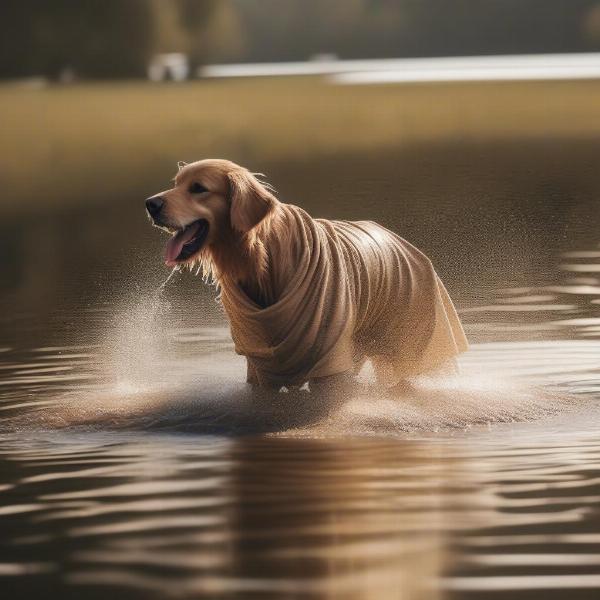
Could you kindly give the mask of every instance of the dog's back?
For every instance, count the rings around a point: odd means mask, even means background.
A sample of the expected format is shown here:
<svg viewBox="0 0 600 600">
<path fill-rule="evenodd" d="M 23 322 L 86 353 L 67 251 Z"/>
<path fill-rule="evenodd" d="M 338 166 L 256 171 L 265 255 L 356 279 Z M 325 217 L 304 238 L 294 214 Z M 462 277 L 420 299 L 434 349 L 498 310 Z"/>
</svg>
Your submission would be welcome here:
<svg viewBox="0 0 600 600">
<path fill-rule="evenodd" d="M 324 377 L 352 369 L 368 358 L 372 359 L 381 377 L 392 383 L 434 369 L 466 348 L 466 340 L 453 306 L 429 259 L 405 240 L 374 222 L 353 222 L 312 219 L 303 209 L 287 204 L 281 206 L 285 233 L 278 238 L 277 244 L 290 244 L 293 261 L 272 267 L 287 272 L 283 291 L 272 305 L 262 309 L 253 304 L 235 287 L 223 287 L 222 299 L 232 324 L 232 332 L 238 352 L 248 357 L 250 371 L 259 382 L 283 383 L 300 383 L 314 377 Z M 274 262 L 280 261 L 280 252 L 273 250 L 269 253 Z"/>
</svg>

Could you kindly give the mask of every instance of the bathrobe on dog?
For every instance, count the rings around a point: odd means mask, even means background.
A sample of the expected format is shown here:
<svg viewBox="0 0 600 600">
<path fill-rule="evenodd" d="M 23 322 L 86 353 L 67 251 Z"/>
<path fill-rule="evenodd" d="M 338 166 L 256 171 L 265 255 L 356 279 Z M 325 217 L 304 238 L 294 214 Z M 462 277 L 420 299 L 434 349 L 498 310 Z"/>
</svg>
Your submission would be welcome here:
<svg viewBox="0 0 600 600">
<path fill-rule="evenodd" d="M 369 358 L 380 381 L 390 384 L 437 369 L 467 349 L 467 341 L 452 301 L 428 258 L 405 240 L 376 223 L 369 221 L 351 222 L 314 219 L 300 208 L 287 204 L 279 205 L 289 236 L 284 242 L 295 245 L 299 259 L 290 265 L 283 293 L 268 307 L 262 308 L 252 301 L 236 283 L 224 279 L 221 289 L 221 301 L 229 318 L 236 351 L 247 358 L 249 382 L 263 386 L 275 386 L 301 384 L 309 380 L 357 370 Z"/>
</svg>

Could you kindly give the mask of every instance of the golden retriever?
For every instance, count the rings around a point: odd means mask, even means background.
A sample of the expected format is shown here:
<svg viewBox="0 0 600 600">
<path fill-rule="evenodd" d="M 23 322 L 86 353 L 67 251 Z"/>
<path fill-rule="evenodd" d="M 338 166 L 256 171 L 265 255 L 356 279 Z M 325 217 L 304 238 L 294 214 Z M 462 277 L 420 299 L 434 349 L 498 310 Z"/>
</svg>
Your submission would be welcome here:
<svg viewBox="0 0 600 600">
<path fill-rule="evenodd" d="M 166 246 L 165 263 L 169 266 L 198 264 L 220 289 L 220 298 L 229 319 L 237 352 L 247 357 L 249 383 L 266 387 L 302 384 L 356 371 L 367 359 L 371 362 L 379 379 L 391 385 L 441 367 L 467 348 L 466 338 L 449 296 L 427 257 L 405 240 L 372 221 L 351 222 L 314 219 L 300 208 L 277 200 L 272 188 L 246 169 L 228 160 L 208 159 L 181 166 L 172 188 L 146 199 L 146 209 L 154 225 L 172 234 Z"/>
</svg>

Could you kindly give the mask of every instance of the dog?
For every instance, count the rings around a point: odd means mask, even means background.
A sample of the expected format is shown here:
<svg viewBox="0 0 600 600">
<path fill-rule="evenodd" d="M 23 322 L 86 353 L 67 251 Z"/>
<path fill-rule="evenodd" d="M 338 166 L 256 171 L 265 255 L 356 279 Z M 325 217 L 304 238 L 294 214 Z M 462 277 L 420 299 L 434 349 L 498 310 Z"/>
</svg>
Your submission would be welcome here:
<svg viewBox="0 0 600 600">
<path fill-rule="evenodd" d="M 247 382 L 260 387 L 301 386 L 355 373 L 369 360 L 380 382 L 393 386 L 453 364 L 455 356 L 467 349 L 467 341 L 451 299 L 428 258 L 407 241 L 373 221 L 337 221 L 312 218 L 302 208 L 278 200 L 272 187 L 247 169 L 227 160 L 211 159 L 181 165 L 172 187 L 145 200 L 146 210 L 153 224 L 171 234 L 166 246 L 165 263 L 169 266 L 199 266 L 206 277 L 220 289 L 220 300 L 229 320 L 236 351 L 247 358 Z"/>
</svg>

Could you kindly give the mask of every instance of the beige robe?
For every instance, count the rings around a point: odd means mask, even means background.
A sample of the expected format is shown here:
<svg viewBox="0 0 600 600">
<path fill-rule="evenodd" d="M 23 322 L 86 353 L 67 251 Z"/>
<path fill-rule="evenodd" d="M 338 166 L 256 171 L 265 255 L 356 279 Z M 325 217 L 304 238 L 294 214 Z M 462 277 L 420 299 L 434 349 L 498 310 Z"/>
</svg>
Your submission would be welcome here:
<svg viewBox="0 0 600 600">
<path fill-rule="evenodd" d="M 348 222 L 313 219 L 303 209 L 287 204 L 279 204 L 287 233 L 277 244 L 293 244 L 296 259 L 286 266 L 283 289 L 274 303 L 262 309 L 235 283 L 227 280 L 222 283 L 221 301 L 229 319 L 236 352 L 247 357 L 249 382 L 263 386 L 298 385 L 310 380 L 356 370 L 369 358 L 380 380 L 390 384 L 437 369 L 467 349 L 467 342 L 459 319 L 449 296 L 428 258 L 408 242 L 373 221 Z M 271 262 L 278 260 L 281 248 L 269 248 Z"/>
</svg>

